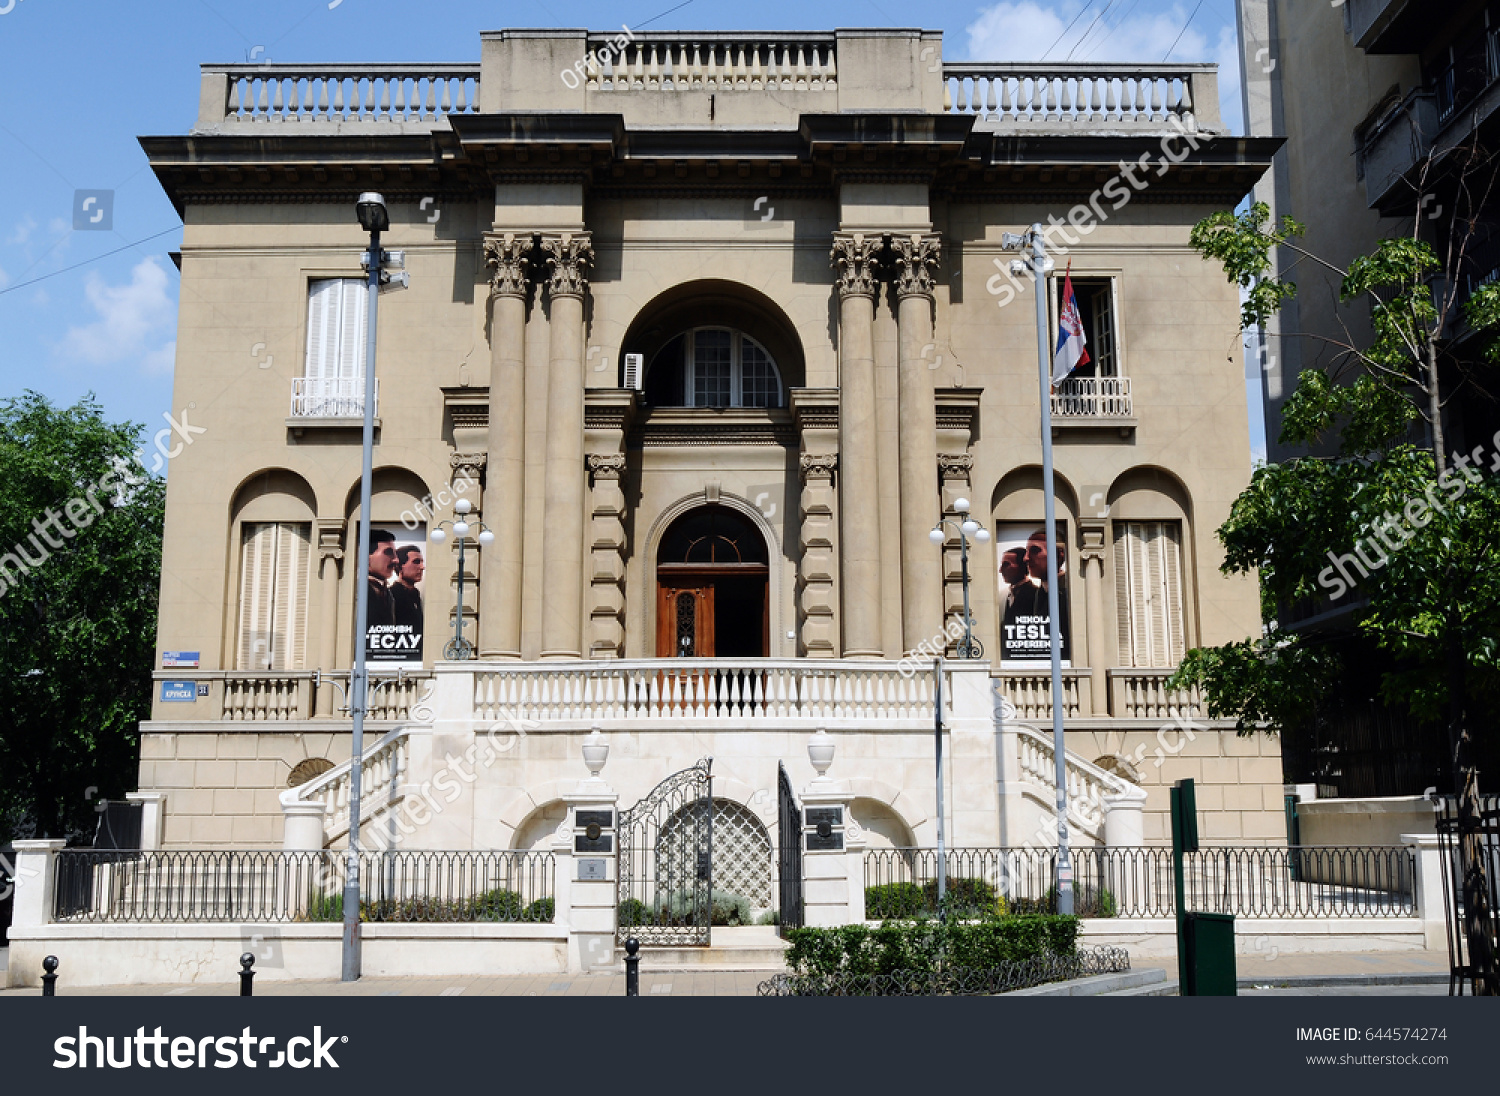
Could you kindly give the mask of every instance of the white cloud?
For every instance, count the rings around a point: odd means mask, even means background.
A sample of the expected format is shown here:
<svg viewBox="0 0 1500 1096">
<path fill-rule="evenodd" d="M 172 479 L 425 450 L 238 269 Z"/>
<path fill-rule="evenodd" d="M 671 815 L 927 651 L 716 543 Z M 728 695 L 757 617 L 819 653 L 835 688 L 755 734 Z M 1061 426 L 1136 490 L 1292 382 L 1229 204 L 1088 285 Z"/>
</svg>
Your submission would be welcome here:
<svg viewBox="0 0 1500 1096">
<path fill-rule="evenodd" d="M 1036 61 L 1045 58 L 1048 62 L 1085 61 L 1157 63 L 1167 59 L 1188 62 L 1215 61 L 1219 66 L 1220 103 L 1224 120 L 1240 132 L 1239 69 L 1236 33 L 1232 25 L 1223 25 L 1212 41 L 1201 25 L 1210 23 L 1207 11 L 1200 10 L 1191 24 L 1187 24 L 1194 7 L 1180 3 L 1150 11 L 1138 11 L 1132 3 L 1123 7 L 1123 20 L 1115 16 L 1122 4 L 1095 0 L 1086 12 L 1084 0 L 1070 0 L 1045 6 L 1033 0 L 1004 0 L 986 9 L 966 28 L 970 58 L 985 61 Z M 1095 22 L 1102 9 L 1105 14 Z"/>
<path fill-rule="evenodd" d="M 37 226 L 35 219 L 28 214 L 22 220 L 17 222 L 12 233 L 6 240 L 6 244 L 10 246 L 24 246 Z"/>
<path fill-rule="evenodd" d="M 85 286 L 86 303 L 96 317 L 92 322 L 70 328 L 56 349 L 60 356 L 88 365 L 99 366 L 135 360 L 145 373 L 169 372 L 173 359 L 176 310 L 167 273 L 157 257 L 146 257 L 132 269 L 129 282 L 118 286 L 107 285 L 97 273 L 89 273 Z"/>
</svg>

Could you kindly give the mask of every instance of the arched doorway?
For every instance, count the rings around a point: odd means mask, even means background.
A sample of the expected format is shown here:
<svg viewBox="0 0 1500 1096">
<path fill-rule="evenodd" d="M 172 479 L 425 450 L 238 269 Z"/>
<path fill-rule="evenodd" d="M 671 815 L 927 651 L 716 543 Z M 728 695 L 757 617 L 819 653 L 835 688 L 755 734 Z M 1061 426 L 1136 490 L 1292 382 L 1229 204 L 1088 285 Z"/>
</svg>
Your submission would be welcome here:
<svg viewBox="0 0 1500 1096">
<path fill-rule="evenodd" d="M 692 510 L 675 520 L 662 537 L 657 561 L 657 657 L 766 657 L 769 652 L 769 561 L 767 543 L 750 519 L 725 506 L 710 505 Z"/>
</svg>

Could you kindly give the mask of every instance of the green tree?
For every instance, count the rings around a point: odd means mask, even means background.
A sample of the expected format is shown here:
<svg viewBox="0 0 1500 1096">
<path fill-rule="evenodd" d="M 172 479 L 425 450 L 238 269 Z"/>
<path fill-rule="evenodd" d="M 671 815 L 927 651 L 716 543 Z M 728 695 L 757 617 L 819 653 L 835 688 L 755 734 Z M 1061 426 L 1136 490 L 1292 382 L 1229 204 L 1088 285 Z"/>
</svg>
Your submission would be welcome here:
<svg viewBox="0 0 1500 1096">
<path fill-rule="evenodd" d="M 0 405 L 0 602 L 0 710 L 7 714 L 0 726 L 0 833 L 63 837 L 92 834 L 97 799 L 120 796 L 135 787 L 139 720 L 149 718 L 160 571 L 164 481 L 147 474 L 136 457 L 143 426 L 107 423 L 92 397 L 64 410 L 30 391 Z"/>
<path fill-rule="evenodd" d="M 1258 203 L 1242 214 L 1217 213 L 1195 226 L 1191 242 L 1246 290 L 1243 326 L 1259 325 L 1297 291 L 1294 283 L 1272 276 L 1270 255 L 1278 246 L 1340 274 L 1343 301 L 1367 300 L 1373 321 L 1370 346 L 1339 343 L 1334 367 L 1304 371 L 1284 408 L 1282 443 L 1306 448 L 1308 454 L 1258 468 L 1217 533 L 1226 550 L 1225 573 L 1259 574 L 1266 606 L 1355 599 L 1354 630 L 1391 655 L 1397 668 L 1381 676 L 1381 693 L 1388 702 L 1446 723 L 1461 829 L 1467 936 L 1478 992 L 1500 996 L 1485 860 L 1477 837 L 1480 799 L 1473 757 L 1474 707 L 1500 694 L 1500 434 L 1490 449 L 1449 456 L 1444 450 L 1441 369 L 1454 323 L 1461 321 L 1482 338 L 1500 328 L 1500 287 L 1487 285 L 1459 305 L 1456 273 L 1469 239 L 1464 224 L 1455 224 L 1443 257 L 1417 234 L 1386 240 L 1342 271 L 1296 245 L 1303 228 L 1290 219 L 1271 227 L 1267 207 Z M 1283 731 L 1307 720 L 1310 699 L 1326 691 L 1346 669 L 1332 647 L 1307 633 L 1278 630 L 1272 620 L 1263 637 L 1189 652 L 1171 684 L 1202 686 L 1211 716 L 1236 719 L 1242 733 Z M 1430 444 L 1418 447 L 1408 441 L 1418 418 L 1427 422 Z"/>
</svg>

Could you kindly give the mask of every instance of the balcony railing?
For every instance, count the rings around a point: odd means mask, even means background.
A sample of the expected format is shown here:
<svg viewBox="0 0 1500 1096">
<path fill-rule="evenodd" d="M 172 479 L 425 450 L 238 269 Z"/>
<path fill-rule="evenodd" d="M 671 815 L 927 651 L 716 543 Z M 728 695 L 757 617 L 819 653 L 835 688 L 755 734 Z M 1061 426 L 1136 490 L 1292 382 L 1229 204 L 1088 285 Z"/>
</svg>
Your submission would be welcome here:
<svg viewBox="0 0 1500 1096">
<path fill-rule="evenodd" d="M 821 660 L 656 659 L 474 668 L 474 712 L 477 719 L 495 721 L 510 718 L 551 722 L 650 724 L 665 720 L 765 726 L 788 723 L 867 724 L 873 721 L 915 721 L 931 726 L 935 693 L 931 674 L 903 672 L 900 664 Z"/>
<path fill-rule="evenodd" d="M 293 378 L 290 417 L 300 419 L 362 418 L 364 413 L 364 396 L 365 382 L 363 377 L 345 378 Z M 377 377 L 375 414 L 379 413 L 379 380 Z"/>
<path fill-rule="evenodd" d="M 1055 417 L 1090 418 L 1129 418 L 1133 416 L 1130 379 L 1122 377 L 1070 377 L 1062 381 L 1054 388 L 1052 396 L 1052 413 Z"/>
<path fill-rule="evenodd" d="M 974 115 L 977 125 L 992 128 L 1072 126 L 1095 129 L 1169 129 L 1168 117 L 1175 117 L 1186 131 L 1218 128 L 1217 75 L 1213 65 L 986 63 L 943 63 L 944 109 L 946 113 Z"/>
<path fill-rule="evenodd" d="M 261 123 L 378 122 L 433 123 L 452 114 L 473 114 L 479 110 L 480 66 L 469 63 L 448 64 L 436 63 L 420 65 L 340 64 L 297 65 L 281 64 L 216 65 L 203 67 L 205 86 L 213 88 L 199 123 Z M 223 96 L 222 113 L 216 116 L 212 105 L 221 89 Z"/>
<path fill-rule="evenodd" d="M 589 35 L 590 56 L 597 61 L 586 69 L 587 88 L 592 91 L 834 91 L 837 87 L 835 38 L 830 34 L 804 34 L 778 35 L 717 33 L 710 38 L 669 32 L 658 34 L 638 34 L 618 52 L 611 48 L 611 35 Z"/>
</svg>

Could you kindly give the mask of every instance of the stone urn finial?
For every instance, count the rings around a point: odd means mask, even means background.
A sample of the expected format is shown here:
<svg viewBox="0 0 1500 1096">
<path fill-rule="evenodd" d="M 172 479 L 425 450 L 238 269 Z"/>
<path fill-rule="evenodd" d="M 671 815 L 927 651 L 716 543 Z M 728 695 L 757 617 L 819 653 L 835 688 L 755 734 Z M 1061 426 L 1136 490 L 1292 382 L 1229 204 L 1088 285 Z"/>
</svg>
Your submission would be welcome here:
<svg viewBox="0 0 1500 1096">
<path fill-rule="evenodd" d="M 583 757 L 592 779 L 598 779 L 607 759 L 609 751 L 609 744 L 603 737 L 597 724 L 584 740 L 582 748 Z"/>
<path fill-rule="evenodd" d="M 829 780 L 826 774 L 833 761 L 836 743 L 821 726 L 809 740 L 807 749 L 810 762 L 817 773 L 817 780 L 820 782 Z"/>
</svg>

